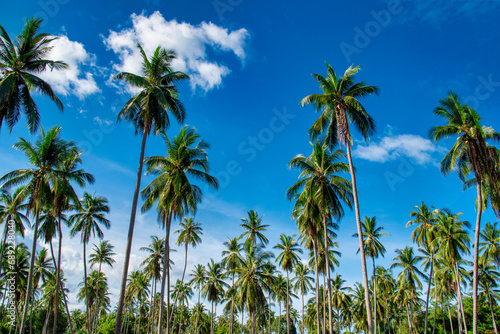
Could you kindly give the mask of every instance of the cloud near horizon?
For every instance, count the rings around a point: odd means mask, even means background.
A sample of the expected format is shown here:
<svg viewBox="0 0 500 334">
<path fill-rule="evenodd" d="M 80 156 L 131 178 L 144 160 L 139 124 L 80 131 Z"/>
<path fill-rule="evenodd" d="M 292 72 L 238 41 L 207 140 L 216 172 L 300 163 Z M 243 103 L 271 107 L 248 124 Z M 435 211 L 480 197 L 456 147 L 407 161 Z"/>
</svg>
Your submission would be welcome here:
<svg viewBox="0 0 500 334">
<path fill-rule="evenodd" d="M 431 154 L 441 150 L 438 146 L 434 145 L 430 140 L 417 135 L 405 134 L 401 135 L 391 135 L 384 137 L 377 143 L 371 142 L 367 145 L 359 145 L 353 150 L 353 155 L 362 159 L 383 163 L 401 156 L 412 158 L 420 165 L 424 165 L 433 161 Z"/>
<path fill-rule="evenodd" d="M 141 73 L 141 56 L 137 47 L 138 42 L 142 46 L 148 56 L 159 46 L 175 50 L 177 57 L 172 63 L 173 69 L 190 75 L 190 84 L 193 89 L 200 88 L 206 91 L 219 87 L 222 83 L 222 79 L 231 72 L 229 68 L 210 58 L 207 53 L 208 47 L 217 53 L 224 52 L 232 52 L 243 64 L 246 58 L 245 47 L 249 34 L 247 30 L 243 28 L 231 32 L 210 22 L 203 22 L 196 26 L 183 22 L 177 22 L 175 19 L 168 21 L 157 11 L 148 17 L 143 14 L 131 14 L 133 27 L 115 31 L 110 31 L 109 36 L 104 38 L 105 45 L 119 56 L 120 62 L 113 66 L 115 71 L 125 71 L 133 73 Z"/>
</svg>

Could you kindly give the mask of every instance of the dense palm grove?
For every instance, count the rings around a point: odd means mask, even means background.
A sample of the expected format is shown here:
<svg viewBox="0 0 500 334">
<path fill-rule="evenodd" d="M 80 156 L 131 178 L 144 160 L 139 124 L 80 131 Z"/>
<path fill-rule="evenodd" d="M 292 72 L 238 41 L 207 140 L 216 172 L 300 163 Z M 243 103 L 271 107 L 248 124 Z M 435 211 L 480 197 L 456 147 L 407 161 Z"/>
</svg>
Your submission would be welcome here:
<svg viewBox="0 0 500 334">
<path fill-rule="evenodd" d="M 136 87 L 138 92 L 123 107 L 117 119 L 131 122 L 142 139 L 136 185 L 134 193 L 119 303 L 112 306 L 104 268 L 115 264 L 115 247 L 105 240 L 105 231 L 113 224 L 106 217 L 110 209 L 105 196 L 85 192 L 79 199 L 79 189 L 95 181 L 93 176 L 82 169 L 82 151 L 72 142 L 61 138 L 60 127 L 40 128 L 40 114 L 31 94 L 35 91 L 51 98 L 62 111 L 63 106 L 48 83 L 36 75 L 49 69 L 64 70 L 67 64 L 46 58 L 53 36 L 38 32 L 42 20 L 30 19 L 18 37 L 12 40 L 0 25 L 0 124 L 11 131 L 23 115 L 31 134 L 38 132 L 34 140 L 20 138 L 14 147 L 26 156 L 26 168 L 9 172 L 0 178 L 0 221 L 3 226 L 0 274 L 1 283 L 0 332 L 5 333 L 371 333 L 498 333 L 500 265 L 500 225 L 481 222 L 481 214 L 490 207 L 497 215 L 500 205 L 498 149 L 489 142 L 500 139 L 494 129 L 482 125 L 480 116 L 453 92 L 439 102 L 434 113 L 442 118 L 442 125 L 431 127 L 430 136 L 435 142 L 452 137 L 456 142 L 440 163 L 444 176 L 455 171 L 466 189 L 475 187 L 477 215 L 474 227 L 457 212 L 421 203 L 408 213 L 407 227 L 412 229 L 413 245 L 398 249 L 390 267 L 377 266 L 377 259 L 385 255 L 383 228 L 376 217 L 362 217 L 358 200 L 355 171 L 351 151 L 353 128 L 366 140 L 375 132 L 374 121 L 362 105 L 361 99 L 378 92 L 378 87 L 354 80 L 359 67 L 349 67 L 340 78 L 329 64 L 326 77 L 314 74 L 322 93 L 307 95 L 301 102 L 302 106 L 313 105 L 319 116 L 309 129 L 312 151 L 292 157 L 287 167 L 300 172 L 299 180 L 283 191 L 294 206 L 291 215 L 299 228 L 296 235 L 281 235 L 277 245 L 269 244 L 263 214 L 252 210 L 241 221 L 240 234 L 228 236 L 223 252 L 208 263 L 188 268 L 189 251 L 203 242 L 203 223 L 194 218 L 203 196 L 201 185 L 218 189 L 218 180 L 210 174 L 208 152 L 210 146 L 192 127 L 184 126 L 176 135 L 166 134 L 172 117 L 181 125 L 187 115 L 175 85 L 189 77 L 170 68 L 176 52 L 158 48 L 148 56 L 140 46 L 143 74 L 119 73 L 115 79 Z M 363 281 L 350 286 L 338 271 L 339 253 L 336 232 L 347 208 L 354 210 Z M 61 262 L 61 247 L 68 237 L 81 239 L 84 272 L 77 295 L 84 308 L 73 310 L 68 309 L 68 292 Z M 142 212 L 155 209 L 165 235 L 151 237 L 151 243 L 140 248 L 145 258 L 140 268 L 129 272 L 129 262 L 139 196 L 143 199 Z M 163 137 L 166 155 L 144 157 L 145 146 L 150 133 Z M 173 263 L 170 257 L 172 239 L 185 256 L 184 263 Z M 181 279 L 173 283 L 169 274 L 174 265 L 183 269 Z M 27 229 L 32 230 L 32 246 L 22 243 Z M 147 186 L 140 183 L 143 170 L 153 178 Z M 63 226 L 69 227 L 70 235 L 63 236 Z M 472 227 L 475 232 L 473 238 L 466 231 Z M 91 238 L 100 239 L 98 243 L 90 245 Z M 39 243 L 48 246 L 40 250 Z"/>
</svg>

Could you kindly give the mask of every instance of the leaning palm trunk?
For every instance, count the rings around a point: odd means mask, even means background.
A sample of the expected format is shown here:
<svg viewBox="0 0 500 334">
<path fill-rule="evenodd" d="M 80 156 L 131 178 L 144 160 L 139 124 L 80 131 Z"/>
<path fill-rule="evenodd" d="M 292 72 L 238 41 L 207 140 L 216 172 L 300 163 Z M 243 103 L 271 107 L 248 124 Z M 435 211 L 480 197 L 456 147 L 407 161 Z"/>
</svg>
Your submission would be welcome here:
<svg viewBox="0 0 500 334">
<path fill-rule="evenodd" d="M 35 226 L 33 234 L 33 240 L 31 252 L 30 266 L 28 279 L 23 314 L 21 324 L 19 331 L 19 334 L 25 334 L 25 326 L 29 307 L 33 281 L 33 276 L 35 260 L 38 234 L 39 220 L 39 211 L 37 207 L 36 212 L 36 217 Z"/>
<path fill-rule="evenodd" d="M 165 226 L 166 230 L 165 247 L 163 262 L 163 268 L 161 285 L 160 296 L 160 302 L 158 322 L 157 331 L 158 334 L 163 334 L 163 325 L 162 327 L 163 319 L 163 302 L 165 294 L 165 288 L 167 277 L 169 277 L 169 247 L 169 243 L 170 223 L 172 215 L 170 211 L 166 218 Z M 167 319 L 169 312 L 169 301 L 167 304 Z M 169 325 L 167 322 L 167 334 L 169 334 Z"/>
<path fill-rule="evenodd" d="M 450 326 L 451 328 L 452 334 L 454 334 L 454 329 L 452 319 L 451 309 L 449 299 L 447 294 L 446 293 L 446 298 L 448 309 L 449 318 L 450 322 Z"/>
<path fill-rule="evenodd" d="M 61 262 L 62 238 L 61 221 L 61 217 L 58 217 L 58 227 L 59 235 L 58 256 L 58 263 L 56 269 L 56 282 L 55 297 L 56 295 L 54 309 L 53 329 L 53 333 L 56 333 L 57 325 L 58 310 L 59 304 L 59 289 L 61 284 L 60 281 L 60 268 Z"/>
<path fill-rule="evenodd" d="M 326 267 L 327 279 L 328 299 L 328 303 L 329 325 L 329 334 L 333 334 L 333 324 L 331 302 L 331 293 L 330 276 L 329 255 L 329 246 L 328 242 L 327 225 L 327 221 L 326 216 L 324 216 L 323 223 L 324 227 L 325 249 L 325 255 Z"/>
<path fill-rule="evenodd" d="M 233 296 L 231 298 L 231 312 L 230 329 L 230 334 L 233 334 L 234 320 L 234 293 Z M 234 287 L 235 275 L 234 271 L 232 274 L 232 287 Z"/>
<path fill-rule="evenodd" d="M 83 249 L 84 269 L 84 281 L 86 298 L 85 299 L 86 309 L 87 329 L 90 334 L 91 332 L 90 314 L 89 303 L 89 298 L 87 278 L 86 256 L 86 244 L 87 243 L 83 242 Z"/>
<path fill-rule="evenodd" d="M 128 275 L 128 270 L 130 258 L 132 243 L 136 214 L 138 200 L 143 166 L 146 141 L 149 129 L 144 129 L 142 141 L 141 148 L 138 171 L 136 181 L 132 205 L 132 209 L 131 214 L 125 254 L 120 292 L 120 295 L 117 308 L 117 312 L 115 328 L 115 334 L 121 334 L 122 316 L 125 297 L 125 293 Z"/>
<path fill-rule="evenodd" d="M 491 316 L 492 316 L 492 320 L 494 328 L 495 334 L 498 334 L 498 331 L 494 314 L 493 306 L 491 298 L 491 294 L 490 296 L 489 291 L 487 291 L 487 296 L 490 308 Z"/>
<path fill-rule="evenodd" d="M 478 304 L 478 296 L 477 292 L 478 284 L 478 253 L 480 228 L 482 209 L 482 203 L 481 180 L 476 177 L 477 183 L 477 193 L 478 203 L 476 225 L 475 230 L 474 253 L 474 258 L 473 281 L 473 334 L 477 334 L 477 326 Z M 495 326 L 495 332 L 496 330 L 496 324 Z"/>
<path fill-rule="evenodd" d="M 199 316 L 200 310 L 197 311 L 196 322 L 196 333 L 199 334 Z M 200 302 L 201 288 L 201 284 L 199 284 L 198 287 L 198 306 L 200 306 Z"/>
<path fill-rule="evenodd" d="M 424 328 L 424 334 L 427 334 L 428 318 L 428 309 L 429 303 L 430 289 L 432 281 L 433 269 L 433 258 L 434 254 L 432 250 L 431 253 L 431 264 L 429 277 L 428 281 L 428 285 L 426 301 L 425 321 Z M 435 314 L 434 316 L 434 325 L 435 323 Z"/>
<path fill-rule="evenodd" d="M 316 292 L 315 290 L 316 296 L 316 318 L 317 334 L 320 334 L 320 321 L 319 300 L 319 283 L 318 262 L 318 253 L 316 241 L 313 238 L 313 245 L 315 261 L 315 269 L 316 283 L 315 281 L 316 287 Z"/>
<path fill-rule="evenodd" d="M 290 334 L 290 324 L 289 305 L 289 272 L 287 269 L 286 273 L 287 277 L 287 292 L 285 305 L 286 307 L 286 312 L 287 330 L 287 334 Z"/>
<path fill-rule="evenodd" d="M 453 265 L 455 272 L 455 277 L 457 289 L 457 315 L 459 327 L 459 334 L 462 334 L 463 330 L 463 327 L 462 327 L 465 322 L 466 321 L 462 322 L 462 314 L 461 310 L 462 306 L 461 297 L 461 289 L 459 281 L 459 275 L 458 266 L 457 264 L 453 264 Z"/>
<path fill-rule="evenodd" d="M 352 181 L 352 189 L 355 209 L 355 213 L 357 229 L 357 235 L 358 233 L 361 260 L 363 280 L 363 284 L 365 292 L 365 301 L 366 305 L 368 330 L 369 334 L 373 334 L 372 316 L 370 302 L 370 296 L 368 287 L 368 283 L 366 263 L 364 247 L 361 224 L 357 190 L 356 181 L 353 163 L 352 163 L 350 138 L 346 143 L 346 147 L 349 165 L 350 172 Z"/>
<path fill-rule="evenodd" d="M 373 276 L 374 294 L 374 304 L 373 308 L 374 310 L 373 315 L 373 319 L 374 333 L 377 334 L 377 291 L 376 278 L 376 274 L 375 259 L 376 258 L 372 257 L 373 269 Z"/>
</svg>

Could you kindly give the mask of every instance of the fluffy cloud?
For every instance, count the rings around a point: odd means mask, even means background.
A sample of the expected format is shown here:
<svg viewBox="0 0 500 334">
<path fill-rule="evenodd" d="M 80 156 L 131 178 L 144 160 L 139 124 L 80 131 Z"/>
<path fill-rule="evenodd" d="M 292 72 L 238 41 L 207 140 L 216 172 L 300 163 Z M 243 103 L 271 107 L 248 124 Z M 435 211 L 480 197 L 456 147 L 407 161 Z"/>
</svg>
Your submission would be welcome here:
<svg viewBox="0 0 500 334">
<path fill-rule="evenodd" d="M 53 47 L 48 54 L 48 59 L 61 60 L 65 62 L 69 65 L 69 69 L 65 70 L 56 70 L 44 72 L 41 77 L 51 84 L 55 92 L 66 96 L 72 93 L 81 99 L 93 94 L 101 91 L 95 81 L 91 72 L 82 72 L 82 66 L 94 66 L 92 62 L 93 55 L 87 52 L 81 43 L 69 40 L 68 37 L 63 35 L 51 43 Z"/>
<path fill-rule="evenodd" d="M 166 49 L 172 49 L 176 51 L 178 57 L 171 63 L 174 69 L 189 74 L 191 78 L 190 82 L 193 89 L 199 87 L 206 91 L 219 86 L 222 82 L 222 78 L 231 72 L 229 68 L 213 60 L 209 60 L 206 48 L 210 48 L 217 53 L 224 52 L 232 52 L 243 63 L 246 57 L 244 47 L 249 34 L 246 29 L 239 29 L 231 32 L 212 23 L 203 22 L 196 26 L 183 22 L 179 23 L 175 20 L 167 21 L 158 11 L 149 16 L 133 14 L 132 19 L 133 27 L 119 31 L 111 31 L 108 37 L 104 39 L 105 45 L 119 55 L 120 62 L 113 67 L 117 71 L 125 71 L 135 73 L 141 73 L 141 56 L 136 46 L 139 42 L 149 56 L 159 45 Z"/>
<path fill-rule="evenodd" d="M 432 161 L 431 154 L 440 150 L 431 141 L 420 136 L 407 134 L 403 135 L 386 136 L 378 143 L 370 143 L 366 146 L 359 144 L 353 152 L 354 156 L 367 160 L 384 163 L 386 161 L 395 159 L 400 156 L 406 156 L 414 159 L 419 164 L 423 165 Z"/>
</svg>

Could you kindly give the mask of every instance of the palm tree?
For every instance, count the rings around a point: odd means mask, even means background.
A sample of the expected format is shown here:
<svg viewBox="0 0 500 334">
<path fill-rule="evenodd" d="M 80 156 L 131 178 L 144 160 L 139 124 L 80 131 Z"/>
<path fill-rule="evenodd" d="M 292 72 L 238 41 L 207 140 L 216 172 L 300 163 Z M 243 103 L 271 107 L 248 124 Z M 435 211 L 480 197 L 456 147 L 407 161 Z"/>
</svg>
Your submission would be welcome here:
<svg viewBox="0 0 500 334">
<path fill-rule="evenodd" d="M 223 279 L 223 268 L 220 263 L 217 263 L 212 260 L 208 264 L 208 268 L 206 271 L 206 279 L 205 284 L 202 289 L 203 297 L 207 299 L 212 304 L 210 333 L 213 334 L 214 332 L 214 304 L 217 304 L 221 299 L 224 294 L 224 288 L 229 286 Z"/>
<path fill-rule="evenodd" d="M 409 289 L 411 294 L 410 299 L 411 302 L 416 296 L 416 288 L 420 289 L 422 286 L 419 277 L 425 278 L 425 276 L 417 267 L 418 263 L 423 260 L 421 257 L 415 256 L 412 247 L 407 247 L 402 250 L 397 248 L 396 252 L 397 256 L 392 260 L 395 261 L 391 264 L 390 269 L 397 267 L 402 269 L 397 279 L 397 284 L 401 287 L 405 287 Z M 409 332 L 412 333 L 414 317 L 413 316 L 413 302 L 412 302 L 409 319 Z"/>
<path fill-rule="evenodd" d="M 263 232 L 267 230 L 268 225 L 262 224 L 262 219 L 263 215 L 259 217 L 255 210 L 249 210 L 248 213 L 248 218 L 241 218 L 242 223 L 240 226 L 245 230 L 239 238 L 243 238 L 246 236 L 244 243 L 250 243 L 254 247 L 257 245 L 256 242 L 259 241 L 261 245 L 265 246 L 268 242 L 268 240 L 263 233 Z"/>
<path fill-rule="evenodd" d="M 380 232 L 384 229 L 381 226 L 377 227 L 376 221 L 376 217 L 365 217 L 364 221 L 362 224 L 362 230 L 364 242 L 364 246 L 365 252 L 367 256 L 372 258 L 373 268 L 373 273 L 372 277 L 373 285 L 373 311 L 374 309 L 373 317 L 374 321 L 373 325 L 373 329 L 374 333 L 377 333 L 377 287 L 375 271 L 376 271 L 375 260 L 377 258 L 381 255 L 384 258 L 385 248 L 379 240 L 382 236 L 389 235 L 388 233 Z M 357 232 L 352 236 L 358 237 Z"/>
<path fill-rule="evenodd" d="M 480 233 L 480 235 L 483 241 L 479 243 L 480 248 L 479 250 L 482 254 L 480 262 L 487 264 L 492 262 L 498 269 L 500 266 L 500 229 L 497 225 L 497 221 L 493 224 L 487 222 L 484 228 Z"/>
<path fill-rule="evenodd" d="M 287 236 L 284 234 L 280 234 L 280 242 L 272 248 L 282 251 L 278 255 L 276 259 L 282 269 L 286 271 L 287 287 L 287 291 L 289 291 L 289 273 L 295 266 L 300 261 L 300 257 L 296 253 L 302 253 L 302 250 L 298 244 L 295 239 L 295 235 L 291 236 Z M 288 302 L 291 297 L 287 296 L 285 306 L 287 314 L 287 334 L 291 333 L 290 332 L 290 318 L 289 307 Z"/>
<path fill-rule="evenodd" d="M 312 287 L 312 282 L 314 281 L 313 277 L 307 275 L 311 274 L 311 271 L 308 266 L 303 264 L 299 260 L 295 267 L 295 278 L 293 279 L 294 283 L 294 289 L 297 293 L 300 291 L 302 303 L 302 333 L 304 333 L 304 295 L 306 295 Z"/>
<path fill-rule="evenodd" d="M 189 284 L 185 284 L 181 281 L 178 280 L 172 291 L 172 298 L 179 301 L 180 304 L 178 310 L 180 311 L 179 330 L 179 334 L 182 326 L 182 321 L 183 315 L 182 308 L 185 303 L 187 304 L 189 298 L 192 297 L 193 292 L 192 291 L 191 287 Z"/>
<path fill-rule="evenodd" d="M 118 120 L 124 120 L 132 122 L 137 133 L 142 133 L 142 139 L 138 170 L 132 205 L 131 215 L 127 240 L 122 278 L 116 319 L 115 334 L 120 334 L 122 322 L 123 307 L 133 235 L 137 205 L 140 187 L 146 142 L 148 136 L 153 128 L 155 134 L 165 130 L 169 127 L 170 123 L 169 111 L 180 124 L 185 120 L 185 112 L 183 104 L 179 101 L 179 94 L 175 85 L 184 79 L 188 79 L 187 75 L 181 72 L 176 72 L 171 69 L 171 63 L 175 58 L 175 52 L 158 47 L 149 59 L 142 47 L 138 45 L 142 59 L 142 76 L 126 72 L 122 72 L 115 76 L 114 79 L 123 81 L 141 91 L 127 102 L 118 115 Z"/>
<path fill-rule="evenodd" d="M 430 254 L 430 272 L 429 276 L 426 303 L 425 321 L 424 328 L 424 333 L 427 333 L 428 317 L 428 311 L 430 291 L 432 283 L 435 249 L 432 245 L 435 235 L 433 229 L 436 220 L 436 216 L 439 211 L 427 206 L 422 202 L 421 206 L 415 206 L 415 210 L 410 213 L 410 217 L 415 218 L 407 222 L 406 227 L 413 225 L 418 225 L 412 233 L 412 241 L 416 243 L 420 247 L 424 247 L 426 251 Z"/>
<path fill-rule="evenodd" d="M 38 33 L 43 19 L 27 19 L 22 32 L 13 42 L 4 28 L 0 24 L 0 66 L 2 70 L 0 74 L 0 128 L 5 119 L 10 132 L 19 120 L 21 112 L 25 115 L 30 133 L 36 133 L 40 124 L 40 116 L 38 108 L 31 95 L 31 91 L 36 91 L 49 98 L 56 104 L 59 110 L 63 111 L 63 104 L 55 94 L 50 85 L 37 75 L 49 69 L 54 70 L 67 69 L 68 65 L 61 61 L 48 60 L 46 56 L 52 48 L 49 44 L 58 38 L 45 33 Z"/>
<path fill-rule="evenodd" d="M 171 219 L 176 218 L 181 218 L 188 214 L 195 214 L 203 195 L 202 191 L 198 186 L 191 183 L 192 178 L 203 182 L 214 189 L 218 189 L 218 180 L 209 174 L 209 162 L 206 150 L 209 146 L 192 127 L 185 126 L 181 128 L 178 135 L 171 142 L 164 133 L 161 133 L 167 147 L 167 153 L 165 157 L 159 156 L 154 156 L 146 158 L 147 173 L 152 174 L 156 177 L 142 192 L 145 201 L 142 210 L 147 211 L 158 201 L 157 209 L 159 217 L 166 229 L 165 246 L 166 253 L 164 259 L 160 299 L 163 300 L 165 293 L 165 285 L 169 286 L 169 273 L 167 264 L 169 260 L 169 242 Z M 163 303 L 160 303 L 160 311 L 158 325 L 158 334 L 161 334 L 161 326 L 163 319 Z M 170 321 L 167 317 L 167 329 Z M 169 306 L 169 294 L 167 293 L 168 298 L 167 302 Z"/>
<path fill-rule="evenodd" d="M 340 333 L 341 326 L 340 328 L 341 321 L 340 317 L 342 309 L 347 309 L 350 303 L 350 299 L 349 295 L 343 292 L 349 290 L 349 287 L 345 287 L 343 286 L 346 281 L 342 279 L 341 275 L 337 274 L 332 283 L 332 307 L 337 310 L 337 333 Z"/>
<path fill-rule="evenodd" d="M 24 153 L 29 162 L 34 168 L 16 170 L 6 174 L 0 178 L 0 183 L 4 182 L 1 188 L 7 190 L 11 187 L 26 183 L 19 194 L 20 198 L 28 198 L 27 214 L 32 214 L 35 218 L 33 229 L 33 241 L 31 250 L 30 271 L 28 278 L 26 294 L 26 300 L 24 304 L 23 316 L 19 327 L 20 334 L 24 334 L 29 302 L 32 291 L 33 273 L 33 268 L 36 251 L 40 215 L 43 205 L 48 202 L 51 195 L 51 188 L 57 180 L 68 178 L 70 181 L 73 176 L 59 169 L 62 162 L 63 162 L 74 147 L 74 142 L 68 142 L 60 138 L 59 134 L 61 127 L 53 127 L 46 133 L 42 128 L 35 144 L 34 145 L 22 138 L 12 147 L 21 151 Z"/>
<path fill-rule="evenodd" d="M 89 242 L 91 237 L 97 236 L 101 240 L 104 235 L 99 224 L 102 224 L 106 229 L 110 229 L 110 221 L 104 215 L 109 212 L 108 200 L 104 197 L 89 194 L 85 191 L 83 198 L 80 202 L 80 211 L 74 214 L 69 218 L 73 226 L 70 233 L 72 237 L 79 233 L 80 233 L 83 246 L 84 277 L 85 287 L 88 291 L 87 280 L 87 271 L 86 246 Z M 88 331 L 92 331 L 90 313 L 90 306 L 92 305 L 87 298 L 86 302 L 87 322 L 87 327 Z M 85 293 L 87 297 L 90 293 L 87 291 Z"/>
<path fill-rule="evenodd" d="M 326 141 L 321 144 L 318 140 L 313 144 L 313 153 L 307 158 L 300 154 L 294 157 L 288 165 L 291 168 L 296 168 L 301 170 L 300 179 L 288 189 L 286 195 L 288 200 L 296 199 L 295 209 L 299 209 L 302 206 L 311 201 L 315 202 L 323 222 L 323 234 L 325 245 L 325 249 L 329 250 L 328 239 L 328 225 L 332 218 L 339 220 L 344 214 L 342 203 L 347 204 L 350 208 L 353 197 L 351 190 L 351 183 L 345 179 L 337 175 L 338 173 L 347 172 L 349 168 L 347 164 L 339 160 L 345 157 L 344 151 L 338 150 L 331 153 L 327 147 Z M 328 287 L 328 295 L 329 305 L 331 305 L 331 299 L 330 274 L 329 261 L 325 259 Z M 331 308 L 329 308 L 330 333 L 333 333 L 333 322 Z M 329 252 L 326 251 L 324 256 L 328 256 Z"/>
<path fill-rule="evenodd" d="M 479 285 L 488 302 L 490 309 L 493 325 L 496 334 L 498 334 L 498 330 L 496 324 L 493 307 L 494 303 L 494 300 L 499 298 L 500 296 L 498 288 L 498 283 L 500 280 L 500 272 L 496 271 L 494 266 L 481 261 L 479 264 Z"/>
<path fill-rule="evenodd" d="M 198 264 L 190 275 L 192 278 L 190 282 L 191 285 L 196 285 L 198 288 L 198 304 L 196 305 L 201 305 L 200 302 L 200 297 L 202 289 L 202 286 L 204 286 L 207 280 L 207 274 L 206 270 L 204 266 L 200 264 Z M 196 320 L 195 333 L 198 334 L 199 332 L 199 311 L 197 314 Z"/>
<path fill-rule="evenodd" d="M 91 268 L 95 265 L 98 265 L 98 277 L 101 274 L 102 264 L 105 264 L 113 268 L 113 265 L 116 261 L 112 258 L 117 254 L 113 252 L 114 246 L 107 241 L 100 240 L 99 245 L 94 244 L 94 248 L 91 250 L 94 252 L 89 255 Z M 100 307 L 97 290 L 95 294 L 97 299 L 94 305 L 95 305 L 94 310 L 94 319 L 90 319 L 94 322 L 97 322 L 99 313 L 99 307 Z"/>
<path fill-rule="evenodd" d="M 271 299 L 274 294 L 275 281 L 276 267 L 269 259 L 264 265 L 263 273 L 265 274 L 262 282 L 264 290 L 268 291 L 268 303 L 267 307 L 269 312 L 268 317 L 268 327 L 269 333 L 271 333 L 272 307 L 272 303 Z M 243 313 L 242 316 L 243 318 Z"/>
<path fill-rule="evenodd" d="M 302 106 L 310 104 L 314 105 L 316 111 L 322 110 L 321 114 L 309 130 L 310 137 L 315 140 L 321 133 L 326 133 L 326 142 L 331 149 L 337 143 L 346 145 L 347 154 L 352 183 L 352 187 L 360 251 L 368 321 L 368 328 L 369 334 L 373 334 L 372 318 L 370 306 L 370 300 L 365 256 L 363 246 L 362 232 L 355 173 L 351 155 L 352 136 L 349 127 L 349 120 L 353 123 L 355 128 L 360 132 L 366 141 L 374 131 L 375 127 L 374 122 L 359 100 L 371 94 L 378 94 L 378 87 L 367 85 L 363 82 L 354 83 L 354 76 L 360 69 L 359 65 L 355 67 L 349 66 L 340 80 L 331 66 L 326 64 L 328 74 L 326 78 L 317 74 L 313 74 L 322 89 L 322 94 L 314 94 L 306 96 L 301 102 Z"/>
<path fill-rule="evenodd" d="M 448 124 L 441 126 L 431 127 L 429 134 L 435 142 L 442 139 L 458 136 L 457 140 L 452 148 L 445 156 L 441 162 L 440 166 L 442 174 L 447 175 L 455 169 L 461 181 L 465 182 L 468 174 L 473 173 L 477 191 L 477 212 L 474 243 L 473 303 L 473 334 L 477 334 L 477 312 L 478 308 L 477 301 L 478 271 L 479 238 L 481 218 L 483 207 L 482 189 L 487 183 L 490 187 L 490 199 L 493 207 L 498 214 L 500 207 L 500 187 L 498 183 L 500 179 L 500 172 L 498 168 L 498 157 L 495 149 L 487 146 L 486 139 L 500 139 L 500 134 L 495 132 L 491 127 L 485 127 L 480 124 L 481 118 L 473 109 L 466 105 L 462 104 L 457 94 L 451 91 L 447 97 L 439 101 L 439 106 L 434 110 L 435 114 L 444 118 Z"/>
<path fill-rule="evenodd" d="M 222 259 L 221 263 L 224 268 L 229 272 L 231 272 L 232 280 L 231 288 L 235 283 L 235 274 L 234 270 L 240 265 L 241 261 L 241 254 L 242 246 L 239 242 L 239 237 L 235 238 L 228 238 L 228 241 L 224 242 L 224 246 L 226 247 L 226 250 L 222 251 Z M 232 295 L 231 298 L 230 332 L 228 333 L 233 334 L 234 318 L 234 295 Z"/>
<path fill-rule="evenodd" d="M 176 244 L 180 246 L 183 245 L 185 246 L 185 263 L 183 272 L 181 280 L 181 283 L 183 283 L 186 269 L 187 265 L 187 260 L 188 246 L 190 245 L 193 247 L 195 247 L 202 242 L 200 235 L 204 234 L 200 223 L 194 221 L 193 217 L 189 218 L 184 218 L 179 224 L 182 228 L 174 232 L 179 234 Z"/>
</svg>

